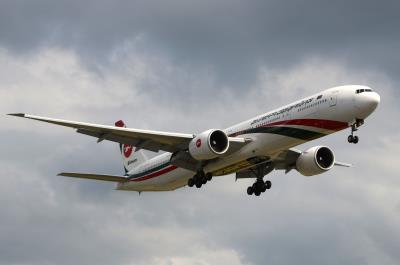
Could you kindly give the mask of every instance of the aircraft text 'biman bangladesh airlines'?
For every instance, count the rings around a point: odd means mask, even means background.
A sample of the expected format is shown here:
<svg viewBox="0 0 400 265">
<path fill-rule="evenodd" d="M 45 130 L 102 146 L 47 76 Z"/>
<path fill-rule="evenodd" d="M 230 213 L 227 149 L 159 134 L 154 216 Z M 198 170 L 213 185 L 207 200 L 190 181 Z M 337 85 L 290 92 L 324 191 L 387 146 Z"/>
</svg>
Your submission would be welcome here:
<svg viewBox="0 0 400 265">
<path fill-rule="evenodd" d="M 293 147 L 347 128 L 351 128 L 351 133 L 348 137 L 348 142 L 357 143 L 360 139 L 353 134 L 363 124 L 365 119 L 375 110 L 380 101 L 380 96 L 367 86 L 347 85 L 328 89 L 285 106 L 245 121 L 223 130 L 213 128 L 197 134 L 175 133 L 127 128 L 123 121 L 119 120 L 112 126 L 49 118 L 17 113 L 11 115 L 55 124 L 73 128 L 79 133 L 96 137 L 98 142 L 107 140 L 119 143 L 125 171 L 124 175 L 110 175 L 63 172 L 58 175 L 71 177 L 116 182 L 116 190 L 149 191 L 167 191 L 186 186 L 199 188 L 214 177 L 235 173 L 237 179 L 255 178 L 254 184 L 246 189 L 248 194 L 257 196 L 271 188 L 271 182 L 263 178 L 275 169 L 289 171 L 293 169 L 306 176 L 318 175 L 329 170 L 334 166 L 351 166 L 347 164 L 336 161 L 333 151 L 328 146 L 316 146 L 304 151 L 295 150 Z M 163 151 L 165 152 L 148 160 L 142 149 L 155 152 Z"/>
</svg>

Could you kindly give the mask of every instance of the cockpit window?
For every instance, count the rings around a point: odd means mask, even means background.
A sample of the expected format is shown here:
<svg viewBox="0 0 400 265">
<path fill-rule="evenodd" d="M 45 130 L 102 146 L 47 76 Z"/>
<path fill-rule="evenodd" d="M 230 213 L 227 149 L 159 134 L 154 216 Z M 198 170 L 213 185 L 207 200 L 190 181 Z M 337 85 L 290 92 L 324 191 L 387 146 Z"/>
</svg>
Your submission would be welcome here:
<svg viewBox="0 0 400 265">
<path fill-rule="evenodd" d="M 356 95 L 357 94 L 365 92 L 371 92 L 374 90 L 370 89 L 357 89 L 356 91 Z"/>
</svg>

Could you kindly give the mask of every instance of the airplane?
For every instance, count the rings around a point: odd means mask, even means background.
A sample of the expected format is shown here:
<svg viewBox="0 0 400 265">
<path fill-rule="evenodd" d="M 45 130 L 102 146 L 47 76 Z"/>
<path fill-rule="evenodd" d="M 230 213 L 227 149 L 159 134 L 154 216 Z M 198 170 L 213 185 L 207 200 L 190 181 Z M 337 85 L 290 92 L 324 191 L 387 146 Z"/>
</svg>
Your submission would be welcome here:
<svg viewBox="0 0 400 265">
<path fill-rule="evenodd" d="M 294 169 L 304 176 L 312 176 L 321 174 L 330 170 L 335 166 L 351 167 L 350 164 L 336 161 L 334 153 L 328 146 L 315 146 L 303 151 L 293 148 L 298 145 L 349 128 L 351 132 L 347 139 L 349 143 L 358 143 L 360 138 L 354 134 L 369 115 L 373 113 L 380 101 L 380 96 L 369 87 L 357 85 L 348 85 L 330 88 L 282 107 L 260 115 L 225 129 L 211 129 L 195 134 L 166 132 L 128 128 L 122 120 L 115 122 L 115 126 L 103 125 L 49 118 L 19 113 L 7 114 L 73 128 L 79 133 L 97 138 L 97 143 L 106 140 L 119 143 L 125 174 L 113 175 L 86 173 L 62 172 L 60 176 L 115 182 L 117 190 L 139 191 L 170 191 L 186 186 L 200 188 L 214 177 L 235 173 L 236 179 L 252 178 L 256 182 L 247 188 L 247 194 L 257 196 L 271 188 L 272 182 L 263 178 L 274 170 L 283 170 L 287 173 Z M 165 152 L 148 160 L 143 150 L 155 152 L 163 151 Z"/>
</svg>

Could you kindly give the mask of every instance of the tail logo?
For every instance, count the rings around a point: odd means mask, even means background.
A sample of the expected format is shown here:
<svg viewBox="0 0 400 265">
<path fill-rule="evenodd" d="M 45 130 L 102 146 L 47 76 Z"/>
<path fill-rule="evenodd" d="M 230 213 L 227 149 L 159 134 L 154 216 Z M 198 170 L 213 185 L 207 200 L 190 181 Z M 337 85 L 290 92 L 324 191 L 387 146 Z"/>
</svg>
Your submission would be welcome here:
<svg viewBox="0 0 400 265">
<path fill-rule="evenodd" d="M 124 158 L 129 158 L 133 151 L 133 147 L 134 146 L 125 144 L 122 147 L 124 156 L 126 157 Z"/>
</svg>

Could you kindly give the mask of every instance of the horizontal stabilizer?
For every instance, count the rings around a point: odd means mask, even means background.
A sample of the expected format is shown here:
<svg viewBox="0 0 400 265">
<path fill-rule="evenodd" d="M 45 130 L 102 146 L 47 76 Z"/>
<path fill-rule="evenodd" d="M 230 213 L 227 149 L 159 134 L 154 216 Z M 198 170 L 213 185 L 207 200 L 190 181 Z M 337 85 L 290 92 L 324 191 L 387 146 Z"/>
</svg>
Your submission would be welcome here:
<svg viewBox="0 0 400 265">
<path fill-rule="evenodd" d="M 129 181 L 129 179 L 125 177 L 121 176 L 106 175 L 98 174 L 77 173 L 65 172 L 61 172 L 63 173 L 59 173 L 58 176 L 62 176 L 71 177 L 88 179 L 105 181 L 116 182 L 124 182 Z"/>
</svg>

